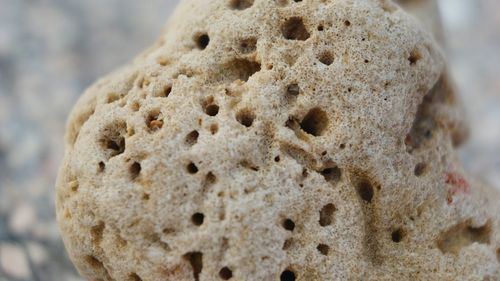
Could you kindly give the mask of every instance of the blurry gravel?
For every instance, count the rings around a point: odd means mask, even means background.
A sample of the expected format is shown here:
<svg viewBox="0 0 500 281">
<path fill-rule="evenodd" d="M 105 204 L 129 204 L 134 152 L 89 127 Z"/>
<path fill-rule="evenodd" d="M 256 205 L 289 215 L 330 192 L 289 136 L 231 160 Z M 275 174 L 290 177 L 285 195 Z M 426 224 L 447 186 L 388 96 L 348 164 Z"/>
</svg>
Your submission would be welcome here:
<svg viewBox="0 0 500 281">
<path fill-rule="evenodd" d="M 64 126 L 67 114 L 83 90 L 96 79 L 129 60 L 146 47 L 151 45 L 177 0 L 153 0 L 145 1 L 123 0 L 0 0 L 0 281 L 13 280 L 71 281 L 80 279 L 67 257 L 57 229 L 54 210 L 54 184 L 58 166 L 62 158 Z M 500 0 L 440 0 L 446 27 L 447 51 L 451 69 L 467 107 L 472 130 L 471 140 L 460 152 L 467 168 L 473 174 L 478 175 L 500 188 L 500 12 Z"/>
</svg>

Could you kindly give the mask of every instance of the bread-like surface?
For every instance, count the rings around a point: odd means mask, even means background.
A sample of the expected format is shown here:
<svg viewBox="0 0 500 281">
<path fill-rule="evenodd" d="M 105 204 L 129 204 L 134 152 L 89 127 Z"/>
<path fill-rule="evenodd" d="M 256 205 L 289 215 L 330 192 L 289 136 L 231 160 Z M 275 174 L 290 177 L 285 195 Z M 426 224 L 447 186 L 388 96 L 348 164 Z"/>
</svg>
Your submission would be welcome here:
<svg viewBox="0 0 500 281">
<path fill-rule="evenodd" d="M 453 147 L 464 139 L 462 112 L 446 78 L 444 61 L 433 40 L 414 20 L 390 1 L 360 0 L 183 0 L 156 44 L 126 67 L 102 79 L 85 92 L 69 117 L 65 157 L 57 182 L 57 216 L 70 257 L 84 278 L 93 280 L 498 280 L 500 252 L 499 193 L 471 180 L 463 171 Z"/>
</svg>

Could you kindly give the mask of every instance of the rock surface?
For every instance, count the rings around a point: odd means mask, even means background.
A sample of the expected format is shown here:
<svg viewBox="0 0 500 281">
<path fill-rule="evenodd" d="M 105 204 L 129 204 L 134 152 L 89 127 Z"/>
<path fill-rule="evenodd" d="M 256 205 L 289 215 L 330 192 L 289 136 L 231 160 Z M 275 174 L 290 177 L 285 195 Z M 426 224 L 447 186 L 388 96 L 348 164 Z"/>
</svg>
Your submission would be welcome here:
<svg viewBox="0 0 500 281">
<path fill-rule="evenodd" d="M 443 60 L 433 41 L 413 20 L 389 1 L 221 1 L 183 0 L 158 42 L 131 64 L 99 81 L 84 94 L 71 114 L 68 127 L 65 159 L 57 183 L 57 214 L 65 242 L 72 259 L 82 275 L 89 280 L 313 280 L 445 280 L 485 280 L 499 278 L 498 251 L 500 243 L 498 193 L 466 177 L 453 148 L 464 139 L 462 111 L 446 77 Z"/>
</svg>

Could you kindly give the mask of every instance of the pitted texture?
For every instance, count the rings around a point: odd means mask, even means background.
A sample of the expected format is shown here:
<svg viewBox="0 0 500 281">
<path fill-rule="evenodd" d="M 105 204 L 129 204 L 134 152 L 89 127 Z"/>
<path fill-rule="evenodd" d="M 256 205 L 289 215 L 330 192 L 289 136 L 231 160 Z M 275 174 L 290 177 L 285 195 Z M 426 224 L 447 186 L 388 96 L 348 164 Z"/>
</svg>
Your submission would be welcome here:
<svg viewBox="0 0 500 281">
<path fill-rule="evenodd" d="M 390 1 L 360 0 L 288 0 L 186 0 L 182 2 L 157 43 L 128 66 L 96 83 L 85 93 L 72 112 L 68 125 L 66 154 L 57 183 L 57 214 L 68 252 L 82 275 L 90 280 L 498 280 L 500 243 L 498 194 L 465 177 L 453 147 L 465 138 L 460 106 L 447 82 L 443 60 L 433 41 L 415 22 Z"/>
</svg>

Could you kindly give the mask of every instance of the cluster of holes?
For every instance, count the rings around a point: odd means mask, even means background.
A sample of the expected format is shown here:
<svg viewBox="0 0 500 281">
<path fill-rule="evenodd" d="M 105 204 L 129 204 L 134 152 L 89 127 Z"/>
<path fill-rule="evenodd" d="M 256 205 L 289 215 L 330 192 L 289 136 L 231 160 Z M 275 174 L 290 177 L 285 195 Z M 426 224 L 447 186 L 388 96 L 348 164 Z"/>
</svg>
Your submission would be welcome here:
<svg viewBox="0 0 500 281">
<path fill-rule="evenodd" d="M 303 41 L 307 40 L 310 36 L 310 35 L 305 26 L 301 17 L 291 17 L 282 25 L 281 30 L 283 35 L 285 39 L 290 40 L 296 40 Z"/>
<path fill-rule="evenodd" d="M 254 1 L 255 0 L 230 0 L 229 5 L 230 8 L 234 10 L 244 10 L 251 7 L 253 5 Z"/>
<path fill-rule="evenodd" d="M 194 36 L 194 40 L 196 44 L 197 47 L 201 50 L 203 50 L 207 48 L 210 42 L 210 38 L 208 34 L 206 33 L 199 33 Z"/>
<path fill-rule="evenodd" d="M 256 117 L 255 115 L 251 110 L 247 109 L 241 109 L 236 115 L 236 120 L 241 124 L 246 127 L 251 127 Z"/>
<path fill-rule="evenodd" d="M 317 107 L 310 110 L 305 116 L 301 122 L 300 126 L 304 132 L 314 136 L 321 136 L 324 132 L 328 125 L 328 117 L 325 111 Z"/>
</svg>

